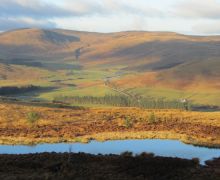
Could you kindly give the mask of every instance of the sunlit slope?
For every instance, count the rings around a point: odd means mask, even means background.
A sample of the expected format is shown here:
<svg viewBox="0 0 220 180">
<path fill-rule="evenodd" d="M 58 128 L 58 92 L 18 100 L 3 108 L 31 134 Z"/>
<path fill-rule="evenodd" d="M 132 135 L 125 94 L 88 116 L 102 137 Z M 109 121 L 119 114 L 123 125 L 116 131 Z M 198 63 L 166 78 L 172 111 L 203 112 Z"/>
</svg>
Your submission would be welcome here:
<svg viewBox="0 0 220 180">
<path fill-rule="evenodd" d="M 54 60 L 59 59 L 57 58 L 63 59 L 68 56 L 70 56 L 70 54 L 63 54 L 63 51 L 68 48 L 68 44 L 72 42 L 79 42 L 80 40 L 78 37 L 74 36 L 66 35 L 54 32 L 50 30 L 28 29 L 21 29 L 19 30 L 11 31 L 0 34 L 0 51 L 1 57 L 7 59 L 12 60 L 14 59 L 18 61 L 23 59 L 34 60 L 38 60 L 40 61 L 42 59 L 46 60 L 50 60 L 51 58 L 55 58 Z M 74 53 L 72 51 L 68 51 L 70 52 Z"/>
<path fill-rule="evenodd" d="M 219 89 L 220 87 L 220 59 L 207 59 L 209 60 L 204 60 L 188 62 L 183 64 L 177 65 L 175 67 L 163 69 L 164 70 L 157 71 L 143 72 L 131 74 L 132 75 L 124 78 L 125 79 L 130 79 L 132 76 L 134 79 L 133 84 L 140 82 L 144 85 L 161 85 L 175 88 L 180 89 L 189 89 L 194 87 L 198 89 L 202 88 L 202 84 L 204 89 Z M 125 83 L 129 84 L 129 81 Z M 140 83 L 139 86 L 141 85 Z"/>
<path fill-rule="evenodd" d="M 31 85 L 29 84 L 36 85 L 45 83 L 47 83 L 46 78 L 49 74 L 50 73 L 46 70 L 41 69 L 37 68 L 24 66 L 16 65 L 11 65 L 1 64 L 0 62 L 0 86 L 16 86 Z"/>
<path fill-rule="evenodd" d="M 92 33 L 57 29 L 51 30 L 27 29 L 21 29 L 7 32 L 0 34 L 0 46 L 1 56 L 8 58 L 26 58 L 38 60 L 42 58 L 46 61 L 49 60 L 54 61 L 59 59 L 59 61 L 75 59 L 75 52 L 79 49 L 79 54 L 82 64 L 87 65 L 119 65 L 128 66 L 132 69 L 139 70 L 160 69 L 172 67 L 185 62 L 216 57 L 220 56 L 220 37 L 216 36 L 208 37 L 187 36 L 168 32 L 130 32 L 108 33 Z"/>
<path fill-rule="evenodd" d="M 163 70 L 158 71 L 148 72 L 134 73 L 122 78 L 114 80 L 114 82 L 117 86 L 121 88 L 137 94 L 156 98 L 161 97 L 168 99 L 183 99 L 185 98 L 190 100 L 197 104 L 220 105 L 220 65 L 218 59 L 211 59 L 207 61 L 196 61 L 179 65 L 175 67 Z"/>
<path fill-rule="evenodd" d="M 118 65 L 123 65 L 129 69 L 142 71 L 149 70 L 157 70 L 169 68 L 183 63 L 192 61 L 197 60 L 206 60 L 209 58 L 214 58 L 219 57 L 220 53 L 220 44 L 217 36 L 216 38 L 210 37 L 195 37 L 179 35 L 174 33 L 159 33 L 137 32 L 126 32 L 120 33 L 110 34 L 106 35 L 106 39 L 102 40 L 90 45 L 83 50 L 82 57 L 82 61 L 88 64 Z"/>
</svg>

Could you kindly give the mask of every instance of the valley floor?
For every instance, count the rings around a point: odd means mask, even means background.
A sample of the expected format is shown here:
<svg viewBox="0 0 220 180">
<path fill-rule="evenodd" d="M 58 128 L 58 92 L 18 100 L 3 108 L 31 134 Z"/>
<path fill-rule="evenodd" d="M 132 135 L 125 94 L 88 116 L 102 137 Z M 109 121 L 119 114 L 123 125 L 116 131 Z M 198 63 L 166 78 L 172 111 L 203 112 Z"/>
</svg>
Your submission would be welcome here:
<svg viewBox="0 0 220 180">
<path fill-rule="evenodd" d="M 151 110 L 135 108 L 63 108 L 41 107 L 36 106 L 6 103 L 0 103 L 0 144 L 30 144 L 45 143 L 68 142 L 87 142 L 93 139 L 101 141 L 113 139 L 140 139 L 149 138 L 172 139 L 176 139 L 188 143 L 196 145 L 215 147 L 220 147 L 220 112 L 192 112 L 180 110 L 166 110 L 159 109 L 155 110 Z"/>
</svg>

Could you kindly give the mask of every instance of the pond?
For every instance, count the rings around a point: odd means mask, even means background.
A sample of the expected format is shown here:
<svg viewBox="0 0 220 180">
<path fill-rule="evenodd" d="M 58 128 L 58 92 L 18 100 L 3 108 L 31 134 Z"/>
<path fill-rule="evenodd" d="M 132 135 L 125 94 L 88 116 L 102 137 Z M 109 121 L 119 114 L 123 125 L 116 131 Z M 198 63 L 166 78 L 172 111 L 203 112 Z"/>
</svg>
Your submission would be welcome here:
<svg viewBox="0 0 220 180">
<path fill-rule="evenodd" d="M 199 158 L 202 165 L 205 161 L 212 159 L 216 157 L 220 157 L 220 149 L 201 147 L 185 144 L 179 141 L 175 140 L 168 140 L 150 139 L 145 140 L 116 140 L 101 142 L 96 141 L 92 141 L 87 144 L 79 143 L 75 143 L 67 144 L 69 143 L 46 144 L 41 144 L 33 146 L 15 145 L 14 146 L 8 145 L 0 145 L 0 154 L 27 154 L 31 153 L 54 152 L 69 152 L 69 151 L 77 153 L 77 152 L 81 152 L 93 154 L 120 154 L 126 151 L 133 152 L 133 154 L 139 154 L 143 152 L 154 153 L 155 155 L 169 157 L 176 157 L 188 159 Z"/>
</svg>

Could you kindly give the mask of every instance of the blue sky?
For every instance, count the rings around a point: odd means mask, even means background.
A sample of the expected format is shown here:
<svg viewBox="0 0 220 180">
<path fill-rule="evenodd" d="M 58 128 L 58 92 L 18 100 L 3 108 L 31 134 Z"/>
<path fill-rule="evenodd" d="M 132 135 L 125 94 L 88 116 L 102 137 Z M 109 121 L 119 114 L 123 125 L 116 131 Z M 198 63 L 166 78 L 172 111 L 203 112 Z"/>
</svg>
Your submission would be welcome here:
<svg viewBox="0 0 220 180">
<path fill-rule="evenodd" d="M 209 35 L 220 34 L 220 0 L 0 0 L 0 31 L 4 31 L 12 29 L 29 27 L 42 28 L 60 28 L 85 31 L 108 32 L 126 31 L 133 30 L 156 31 L 172 31 L 180 33 L 200 35 L 202 34 Z"/>
</svg>

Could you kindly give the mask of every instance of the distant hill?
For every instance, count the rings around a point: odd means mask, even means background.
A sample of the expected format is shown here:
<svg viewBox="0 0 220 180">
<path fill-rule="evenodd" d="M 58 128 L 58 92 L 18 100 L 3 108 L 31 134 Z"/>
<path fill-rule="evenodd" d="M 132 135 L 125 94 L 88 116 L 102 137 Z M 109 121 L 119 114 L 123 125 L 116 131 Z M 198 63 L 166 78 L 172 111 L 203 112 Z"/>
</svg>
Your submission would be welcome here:
<svg viewBox="0 0 220 180">
<path fill-rule="evenodd" d="M 55 32 L 50 30 L 28 29 L 22 29 L 18 30 L 10 31 L 0 34 L 0 51 L 1 57 L 5 59 L 19 61 L 19 59 L 22 60 L 27 59 L 31 61 L 36 60 L 49 60 L 54 58 L 56 59 L 61 58 L 59 59 L 63 59 L 67 56 L 66 55 L 63 51 L 67 51 L 65 50 L 68 49 L 68 45 L 73 42 L 79 42 L 80 38 L 76 36 L 71 35 L 67 35 Z M 72 51 L 68 51 L 68 53 Z"/>
<path fill-rule="evenodd" d="M 10 31 L 0 34 L 0 56 L 9 59 L 19 59 L 42 60 L 40 59 L 55 61 L 71 60 L 75 58 L 76 51 L 80 49 L 80 55 L 82 63 L 91 65 L 95 64 L 120 65 L 128 66 L 129 69 L 135 69 L 140 71 L 151 70 L 167 69 L 186 62 L 206 60 L 212 58 L 218 58 L 220 54 L 220 36 L 203 37 L 197 36 L 187 36 L 174 33 L 164 32 L 125 32 L 102 34 L 104 33 L 92 33 L 57 29 L 51 30 L 29 29 L 20 29 L 18 30 Z"/>
<path fill-rule="evenodd" d="M 38 29 L 20 29 L 6 32 L 0 34 L 0 63 L 4 63 L 25 65 L 42 67 L 41 66 L 49 67 L 53 65 L 57 67 L 76 61 L 81 65 L 88 68 L 97 67 L 103 68 L 120 67 L 121 70 L 135 72 L 134 81 L 130 83 L 126 78 L 121 80 L 117 83 L 133 87 L 136 82 L 136 84 L 145 86 L 149 84 L 154 85 L 170 87 L 177 89 L 190 89 L 196 87 L 209 88 L 219 90 L 220 86 L 220 36 L 188 36 L 170 32 L 146 32 L 140 31 L 112 33 L 99 33 L 85 32 L 57 29 L 44 30 Z"/>
</svg>

